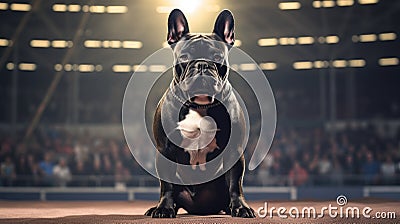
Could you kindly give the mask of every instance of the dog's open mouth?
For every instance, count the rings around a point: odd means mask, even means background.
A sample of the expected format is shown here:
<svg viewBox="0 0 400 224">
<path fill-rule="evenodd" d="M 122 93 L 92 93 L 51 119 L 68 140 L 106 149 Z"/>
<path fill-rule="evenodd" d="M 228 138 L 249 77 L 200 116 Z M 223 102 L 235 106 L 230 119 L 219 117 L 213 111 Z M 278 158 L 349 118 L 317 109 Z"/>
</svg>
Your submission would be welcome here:
<svg viewBox="0 0 400 224">
<path fill-rule="evenodd" d="M 199 105 L 203 105 L 212 104 L 214 101 L 214 96 L 211 96 L 207 94 L 194 94 L 194 96 L 190 98 L 190 102 L 193 102 Z"/>
</svg>

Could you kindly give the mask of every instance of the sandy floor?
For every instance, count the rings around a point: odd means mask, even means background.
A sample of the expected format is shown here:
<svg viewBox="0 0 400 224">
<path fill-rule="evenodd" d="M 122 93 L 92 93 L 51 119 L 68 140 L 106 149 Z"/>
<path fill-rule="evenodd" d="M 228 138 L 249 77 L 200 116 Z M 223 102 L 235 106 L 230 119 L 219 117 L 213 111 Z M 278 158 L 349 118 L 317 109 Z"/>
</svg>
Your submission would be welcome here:
<svg viewBox="0 0 400 224">
<path fill-rule="evenodd" d="M 154 206 L 156 202 L 141 201 L 127 202 L 18 202 L 0 201 L 0 223 L 97 223 L 95 224 L 106 223 L 124 224 L 133 223 L 400 223 L 400 202 L 396 201 L 375 200 L 371 199 L 365 199 L 347 203 L 343 206 L 344 210 L 349 207 L 357 207 L 360 211 L 360 218 L 345 217 L 345 211 L 342 217 L 331 218 L 326 210 L 321 218 L 302 218 L 301 210 L 305 207 L 315 207 L 318 216 L 321 214 L 321 208 L 330 205 L 339 207 L 335 201 L 301 201 L 297 202 L 287 201 L 274 201 L 268 202 L 268 211 L 273 207 L 283 207 L 287 210 L 285 214 L 289 215 L 288 210 L 295 206 L 300 212 L 300 218 L 282 218 L 278 217 L 277 210 L 273 210 L 271 219 L 269 212 L 265 218 L 259 217 L 252 219 L 235 218 L 225 215 L 197 216 L 187 215 L 183 209 L 179 211 L 178 218 L 174 219 L 153 219 L 143 215 L 147 208 Z M 382 212 L 395 212 L 396 218 L 379 219 L 374 217 L 378 214 L 382 215 Z M 362 209 L 368 206 L 372 209 L 369 213 L 372 218 L 365 218 L 362 214 Z M 259 207 L 264 206 L 264 202 L 250 202 L 250 204 L 256 211 Z"/>
</svg>

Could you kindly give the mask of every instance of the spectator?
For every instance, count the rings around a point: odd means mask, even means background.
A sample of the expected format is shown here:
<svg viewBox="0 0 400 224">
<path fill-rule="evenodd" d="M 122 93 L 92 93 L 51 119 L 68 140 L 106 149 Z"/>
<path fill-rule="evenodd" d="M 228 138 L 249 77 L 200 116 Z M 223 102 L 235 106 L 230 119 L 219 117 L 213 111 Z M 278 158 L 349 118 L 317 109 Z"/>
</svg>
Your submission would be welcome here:
<svg viewBox="0 0 400 224">
<path fill-rule="evenodd" d="M 87 186 L 88 184 L 87 178 L 86 175 L 88 175 L 87 171 L 86 171 L 87 169 L 83 161 L 81 160 L 79 160 L 75 162 L 75 165 L 72 170 L 72 173 L 74 177 L 72 183 L 69 185 L 74 186 Z"/>
<path fill-rule="evenodd" d="M 46 152 L 43 159 L 39 164 L 40 171 L 41 173 L 43 183 L 42 184 L 46 186 L 51 186 L 53 183 L 53 173 L 54 165 L 51 160 L 51 154 L 50 152 Z"/>
<path fill-rule="evenodd" d="M 257 177 L 258 181 L 257 181 L 261 186 L 265 186 L 270 184 L 271 179 L 270 177 L 270 173 L 269 166 L 266 165 L 268 164 L 264 162 L 262 163 L 261 163 L 258 169 L 257 173 Z M 267 156 L 266 161 L 268 157 L 269 156 Z"/>
<path fill-rule="evenodd" d="M 364 165 L 362 167 L 362 173 L 364 176 L 365 185 L 366 184 L 376 184 L 377 182 L 380 169 L 379 163 L 376 161 L 375 160 L 373 155 L 372 152 L 368 151 L 366 155 L 366 161 Z"/>
<path fill-rule="evenodd" d="M 2 164 L 1 162 L 0 171 L 1 180 L 0 185 L 1 183 L 5 186 L 13 186 L 14 182 L 15 178 L 16 180 L 15 166 L 10 156 L 7 156 L 4 162 Z"/>
<path fill-rule="evenodd" d="M 38 163 L 36 163 L 35 158 L 32 154 L 29 154 L 27 157 L 27 164 L 28 168 L 30 171 L 32 176 L 26 180 L 28 180 L 28 186 L 38 186 L 40 183 L 42 174 Z"/>
<path fill-rule="evenodd" d="M 102 171 L 105 176 L 105 180 L 103 182 L 104 185 L 108 186 L 112 186 L 114 185 L 114 181 L 112 175 L 116 174 L 115 173 L 114 168 L 112 164 L 110 156 L 108 154 L 104 154 L 103 157 L 103 169 Z"/>
<path fill-rule="evenodd" d="M 91 174 L 96 175 L 103 175 L 103 171 L 101 161 L 100 156 L 94 156 L 92 167 L 92 169 L 90 171 Z"/>
<path fill-rule="evenodd" d="M 327 153 L 326 153 L 322 155 L 322 157 L 318 163 L 318 176 L 316 177 L 317 179 L 314 178 L 315 183 L 322 184 L 320 185 L 325 185 L 330 184 L 330 177 L 332 170 L 332 164 L 329 158 Z"/>
<path fill-rule="evenodd" d="M 53 169 L 53 174 L 55 178 L 55 182 L 57 186 L 64 187 L 68 184 L 67 183 L 71 180 L 71 173 L 69 167 L 68 167 L 65 159 L 64 158 L 60 158 L 59 162 Z"/>
<path fill-rule="evenodd" d="M 115 187 L 118 189 L 124 189 L 126 188 L 126 184 L 129 180 L 129 178 L 130 174 L 128 169 L 124 167 L 122 162 L 120 161 L 118 161 L 115 166 L 115 176 L 114 174 L 115 180 Z"/>
<path fill-rule="evenodd" d="M 318 167 L 319 161 L 320 159 L 318 155 L 314 155 L 313 159 L 311 161 L 308 165 L 308 169 L 309 175 L 310 173 L 313 177 L 313 179 L 317 176 L 318 172 Z"/>
<path fill-rule="evenodd" d="M 0 158 L 6 158 L 7 156 L 11 156 L 12 148 L 12 144 L 11 139 L 7 138 L 8 139 L 4 139 L 0 146 Z"/>
<path fill-rule="evenodd" d="M 318 164 L 318 174 L 324 176 L 325 176 L 331 173 L 332 169 L 332 164 L 327 154 L 324 154 Z"/>
<path fill-rule="evenodd" d="M 291 185 L 297 186 L 301 186 L 306 184 L 308 180 L 308 174 L 306 170 L 302 167 L 298 161 L 295 161 L 293 166 L 291 170 L 289 172 L 289 180 Z"/>
<path fill-rule="evenodd" d="M 263 161 L 260 165 L 258 172 L 257 170 L 258 182 L 263 186 L 264 186 L 272 184 L 272 180 L 270 177 L 270 170 L 273 164 L 275 159 L 275 155 L 278 150 L 274 150 L 274 151 L 267 155 Z"/>
<path fill-rule="evenodd" d="M 386 160 L 382 163 L 380 168 L 382 175 L 382 180 L 384 184 L 394 184 L 395 182 L 395 165 L 390 155 L 388 155 L 387 157 L 386 155 Z"/>
<path fill-rule="evenodd" d="M 130 168 L 131 172 L 136 172 L 133 167 L 136 161 L 135 160 L 128 146 L 129 145 L 123 145 L 122 153 L 121 157 L 121 161 L 122 161 L 124 166 Z"/>
<path fill-rule="evenodd" d="M 17 178 L 16 185 L 19 186 L 30 186 L 28 185 L 29 181 L 29 177 L 31 177 L 32 173 L 28 165 L 27 156 L 23 155 L 20 155 L 18 161 L 16 168 L 16 172 Z"/>
<path fill-rule="evenodd" d="M 354 157 L 350 154 L 348 155 L 346 155 L 344 164 L 343 169 L 344 174 L 345 172 L 344 183 L 349 185 L 353 185 L 359 182 L 355 177 L 356 173 L 356 165 L 354 161 Z"/>
<path fill-rule="evenodd" d="M 285 177 L 284 179 L 283 169 L 282 171 L 281 163 L 279 160 L 275 160 L 271 168 L 270 172 L 271 176 L 270 174 L 271 181 L 273 185 L 283 186 L 283 185 L 287 184 L 287 181 Z"/>
<path fill-rule="evenodd" d="M 103 157 L 103 174 L 106 175 L 112 175 L 114 172 L 114 168 L 113 168 L 110 156 L 108 154 L 104 154 Z"/>
<path fill-rule="evenodd" d="M 339 160 L 338 158 L 334 158 L 333 162 L 331 178 L 331 184 L 338 185 L 342 185 L 343 183 L 343 170 L 342 165 Z"/>
<path fill-rule="evenodd" d="M 86 140 L 84 139 L 82 139 L 77 141 L 74 147 L 75 160 L 78 164 L 79 161 L 87 161 L 87 160 L 89 156 L 89 148 L 86 143 Z"/>
</svg>

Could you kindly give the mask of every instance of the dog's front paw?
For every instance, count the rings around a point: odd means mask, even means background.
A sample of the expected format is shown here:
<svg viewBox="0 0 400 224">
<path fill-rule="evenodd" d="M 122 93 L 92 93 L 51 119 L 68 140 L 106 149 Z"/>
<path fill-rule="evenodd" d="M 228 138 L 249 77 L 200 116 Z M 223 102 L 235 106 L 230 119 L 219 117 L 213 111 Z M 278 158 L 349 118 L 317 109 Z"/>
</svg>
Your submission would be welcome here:
<svg viewBox="0 0 400 224">
<path fill-rule="evenodd" d="M 152 218 L 175 218 L 176 216 L 175 211 L 173 207 L 156 207 L 153 209 L 154 208 L 149 209 L 149 211 L 152 210 L 151 213 Z"/>
<path fill-rule="evenodd" d="M 231 203 L 230 208 L 230 212 L 232 217 L 253 218 L 255 217 L 255 213 L 253 209 L 247 205 L 248 204 L 241 199 L 239 200 Z"/>
<path fill-rule="evenodd" d="M 151 216 L 153 211 L 158 207 L 156 206 L 154 207 L 153 207 L 147 210 L 144 215 L 147 216 Z"/>
</svg>

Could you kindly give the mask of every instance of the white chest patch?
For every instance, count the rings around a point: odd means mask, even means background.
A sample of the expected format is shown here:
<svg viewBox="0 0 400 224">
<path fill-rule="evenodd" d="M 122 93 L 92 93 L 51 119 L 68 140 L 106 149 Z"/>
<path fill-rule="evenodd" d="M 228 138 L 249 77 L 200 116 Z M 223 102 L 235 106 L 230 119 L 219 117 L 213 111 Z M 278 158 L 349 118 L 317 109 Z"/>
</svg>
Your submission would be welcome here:
<svg viewBox="0 0 400 224">
<path fill-rule="evenodd" d="M 190 109 L 189 112 L 182 121 L 178 122 L 178 127 L 176 128 L 180 131 L 183 138 L 181 145 L 190 156 L 190 164 L 192 165 L 192 169 L 196 169 L 196 166 L 199 165 L 200 170 L 205 170 L 206 157 L 208 153 L 212 152 L 216 149 L 219 149 L 218 144 L 217 146 L 215 135 L 218 130 L 217 126 L 213 118 L 206 116 L 202 116 L 196 111 Z"/>
</svg>

